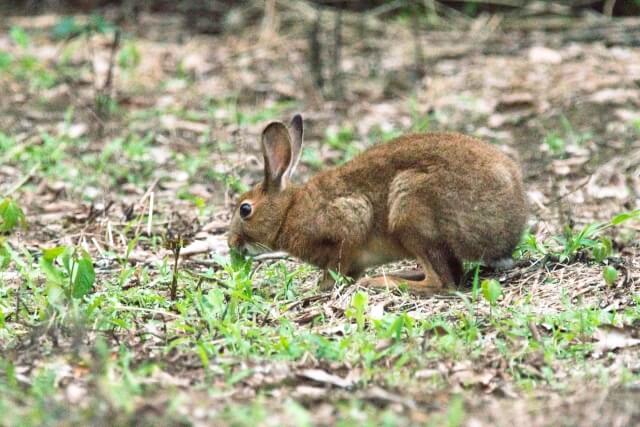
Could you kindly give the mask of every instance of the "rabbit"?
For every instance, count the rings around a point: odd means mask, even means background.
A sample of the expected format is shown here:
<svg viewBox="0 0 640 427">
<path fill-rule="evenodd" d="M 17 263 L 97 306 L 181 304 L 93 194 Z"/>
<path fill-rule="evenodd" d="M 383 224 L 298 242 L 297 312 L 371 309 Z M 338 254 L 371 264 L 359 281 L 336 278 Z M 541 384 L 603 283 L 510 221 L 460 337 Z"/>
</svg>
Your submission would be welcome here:
<svg viewBox="0 0 640 427">
<path fill-rule="evenodd" d="M 463 276 L 463 260 L 500 264 L 509 259 L 524 230 L 527 214 L 526 202 L 520 169 L 515 162 L 492 145 L 472 137 L 456 133 L 409 134 L 372 146 L 345 164 L 318 173 L 302 186 L 291 182 L 302 153 L 303 123 L 301 115 L 296 114 L 288 126 L 278 121 L 268 124 L 262 133 L 261 144 L 264 161 L 264 179 L 251 190 L 241 196 L 233 213 L 228 234 L 229 247 L 243 252 L 254 253 L 276 250 L 283 251 L 324 270 L 319 286 L 326 290 L 334 285 L 330 269 L 357 280 L 363 286 L 390 288 L 405 286 L 411 292 L 419 294 L 441 293 L 460 283 Z M 367 268 L 394 261 L 415 258 L 422 269 L 422 273 L 408 272 L 376 277 L 360 277 Z"/>
</svg>

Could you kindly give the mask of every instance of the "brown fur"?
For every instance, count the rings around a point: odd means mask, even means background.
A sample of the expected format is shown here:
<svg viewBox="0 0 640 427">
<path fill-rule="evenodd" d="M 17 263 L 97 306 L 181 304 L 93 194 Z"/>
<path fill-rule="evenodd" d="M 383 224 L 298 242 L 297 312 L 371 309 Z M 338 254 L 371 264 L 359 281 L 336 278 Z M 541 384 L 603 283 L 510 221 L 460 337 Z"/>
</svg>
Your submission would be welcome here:
<svg viewBox="0 0 640 427">
<path fill-rule="evenodd" d="M 286 133 L 270 131 L 280 139 L 266 141 L 263 134 L 263 147 L 277 146 L 265 156 L 271 165 L 265 168 L 265 182 L 242 196 L 239 205 L 246 201 L 253 203 L 253 214 L 244 220 L 235 212 L 229 234 L 229 246 L 237 248 L 246 248 L 256 243 L 274 250 L 284 250 L 325 270 L 332 269 L 357 279 L 366 268 L 399 259 L 414 258 L 421 264 L 425 277 L 420 280 L 408 280 L 398 276 L 375 277 L 360 280 L 363 284 L 373 286 L 395 286 L 405 282 L 414 292 L 430 293 L 459 282 L 462 275 L 462 260 L 496 261 L 510 256 L 522 233 L 526 218 L 526 205 L 520 171 L 516 163 L 491 145 L 471 137 L 453 133 L 411 134 L 370 148 L 346 164 L 319 173 L 303 185 L 289 185 L 287 175 L 279 185 L 274 185 L 268 167 L 275 172 L 288 166 L 280 164 L 274 168 L 273 163 L 298 162 L 283 147 L 293 144 L 292 153 L 299 154 L 301 146 L 295 146 L 295 137 L 286 139 Z M 301 145 L 302 133 L 300 119 L 299 139 Z M 322 286 L 331 285 L 328 277 Z"/>
</svg>

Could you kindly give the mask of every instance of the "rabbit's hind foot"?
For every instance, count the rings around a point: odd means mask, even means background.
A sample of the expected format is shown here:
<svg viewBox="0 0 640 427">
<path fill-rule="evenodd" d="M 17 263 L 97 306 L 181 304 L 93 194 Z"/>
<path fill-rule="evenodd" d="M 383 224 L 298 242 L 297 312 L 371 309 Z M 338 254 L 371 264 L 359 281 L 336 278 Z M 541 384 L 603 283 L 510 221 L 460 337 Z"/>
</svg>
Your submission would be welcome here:
<svg viewBox="0 0 640 427">
<path fill-rule="evenodd" d="M 406 289 L 410 294 L 425 295 L 432 295 L 446 293 L 448 287 L 444 286 L 438 277 L 434 275 L 425 274 L 421 272 L 410 271 L 408 272 L 399 272 L 395 275 L 385 275 L 370 277 L 364 277 L 358 280 L 356 284 L 366 287 L 391 290 L 394 289 Z M 422 276 L 422 280 L 412 280 L 412 278 L 417 278 Z"/>
</svg>

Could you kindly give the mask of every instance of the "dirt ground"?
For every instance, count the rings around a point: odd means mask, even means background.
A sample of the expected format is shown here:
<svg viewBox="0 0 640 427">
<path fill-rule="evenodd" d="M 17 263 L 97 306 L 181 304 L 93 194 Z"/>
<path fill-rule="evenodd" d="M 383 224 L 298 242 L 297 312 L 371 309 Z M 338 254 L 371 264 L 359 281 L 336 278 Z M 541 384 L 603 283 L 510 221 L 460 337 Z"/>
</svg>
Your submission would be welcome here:
<svg viewBox="0 0 640 427">
<path fill-rule="evenodd" d="M 64 40 L 53 36 L 63 17 L 52 15 L 7 19 L 0 23 L 0 51 L 10 54 L 12 63 L 0 71 L 0 193 L 9 194 L 24 210 L 27 226 L 4 234 L 13 255 L 0 277 L 0 407 L 6 415 L 1 425 L 141 424 L 161 425 L 319 425 L 630 426 L 640 424 L 640 220 L 610 223 L 618 214 L 640 208 L 640 47 L 618 36 L 640 25 L 640 20 L 543 19 L 515 21 L 486 16 L 458 25 L 419 31 L 424 60 L 421 77 L 415 78 L 415 36 L 402 19 L 360 21 L 346 13 L 339 80 L 326 67 L 324 91 L 315 86 L 308 67 L 308 10 L 286 10 L 300 19 L 283 19 L 276 34 L 259 27 L 237 29 L 218 36 L 194 35 L 173 15 L 142 15 L 139 24 L 125 24 L 116 50 L 112 31 Z M 291 258 L 258 260 L 248 267 L 229 265 L 225 236 L 235 196 L 261 178 L 262 162 L 258 144 L 261 130 L 270 120 L 286 120 L 299 111 L 305 117 L 305 150 L 297 179 L 303 181 L 320 169 L 343 162 L 368 146 L 407 131 L 459 131 L 489 140 L 522 164 L 530 206 L 530 236 L 545 247 L 523 246 L 515 267 L 505 271 L 479 270 L 479 281 L 495 278 L 503 293 L 494 305 L 471 290 L 474 270 L 468 273 L 468 287 L 448 295 L 420 298 L 402 292 L 370 290 L 347 284 L 322 293 L 315 286 L 320 272 Z M 89 253 L 97 277 L 90 293 L 82 299 L 55 299 L 41 261 L 43 250 L 57 246 L 74 247 Z M 553 237 L 574 236 L 590 224 L 609 224 L 563 256 L 569 244 Z M 578 36 L 598 27 L 610 28 L 609 34 L 592 41 Z M 602 276 L 607 265 L 619 273 L 609 284 Z M 608 241 L 612 249 L 601 260 L 595 251 Z M 175 272 L 173 246 L 183 246 Z M 321 39 L 331 41 L 330 20 Z M 174 277 L 178 288 L 174 300 L 170 290 Z"/>
</svg>

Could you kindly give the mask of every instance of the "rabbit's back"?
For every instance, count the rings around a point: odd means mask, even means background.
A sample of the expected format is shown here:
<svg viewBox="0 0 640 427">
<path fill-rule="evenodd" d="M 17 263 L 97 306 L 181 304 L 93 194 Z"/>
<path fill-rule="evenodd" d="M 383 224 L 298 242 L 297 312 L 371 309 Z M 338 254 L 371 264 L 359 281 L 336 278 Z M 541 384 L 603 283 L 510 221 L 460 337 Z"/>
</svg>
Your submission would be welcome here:
<svg viewBox="0 0 640 427">
<path fill-rule="evenodd" d="M 426 242 L 444 245 L 459 258 L 470 260 L 482 259 L 489 261 L 509 256 L 519 240 L 526 221 L 526 205 L 520 171 L 515 162 L 492 145 L 468 136 L 452 133 L 442 133 L 406 135 L 384 144 L 374 146 L 343 166 L 316 176 L 310 184 L 322 189 L 328 199 L 357 193 L 370 200 L 373 217 L 371 235 L 373 239 L 387 238 L 392 241 L 397 234 L 419 236 Z"/>
</svg>

